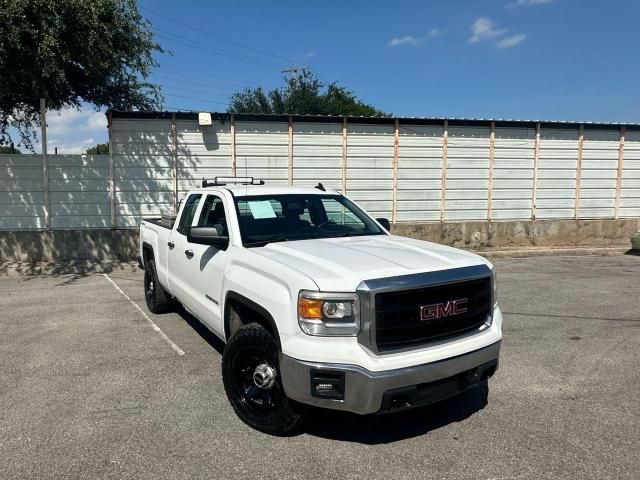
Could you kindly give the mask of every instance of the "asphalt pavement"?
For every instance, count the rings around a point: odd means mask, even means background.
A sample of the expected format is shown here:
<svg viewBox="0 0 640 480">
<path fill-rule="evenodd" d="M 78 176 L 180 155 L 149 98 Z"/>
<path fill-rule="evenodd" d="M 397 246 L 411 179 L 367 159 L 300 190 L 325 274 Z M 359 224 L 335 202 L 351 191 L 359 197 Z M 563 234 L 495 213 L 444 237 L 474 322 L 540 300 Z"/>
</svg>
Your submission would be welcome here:
<svg viewBox="0 0 640 480">
<path fill-rule="evenodd" d="M 144 304 L 141 271 L 125 270 L 107 274 L 0 277 L 0 478 L 141 478 L 458 479 L 638 479 L 640 473 L 640 256 L 552 257 L 496 259 L 500 303 L 505 319 L 500 369 L 487 386 L 434 406 L 393 415 L 360 417 L 356 415 L 317 410 L 304 430 L 294 437 L 274 438 L 253 430 L 236 418 L 225 396 L 220 373 L 222 344 L 187 313 L 151 315 Z"/>
</svg>

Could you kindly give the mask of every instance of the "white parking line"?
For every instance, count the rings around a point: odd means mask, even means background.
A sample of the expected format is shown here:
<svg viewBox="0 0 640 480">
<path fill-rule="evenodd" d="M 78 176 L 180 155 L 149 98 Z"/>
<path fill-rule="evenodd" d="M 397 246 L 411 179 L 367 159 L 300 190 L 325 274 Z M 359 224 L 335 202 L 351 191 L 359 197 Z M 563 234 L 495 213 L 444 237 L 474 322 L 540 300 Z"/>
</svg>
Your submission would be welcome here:
<svg viewBox="0 0 640 480">
<path fill-rule="evenodd" d="M 157 332 L 164 341 L 179 355 L 183 355 L 186 353 L 181 349 L 170 339 L 166 335 L 136 303 L 106 274 L 103 274 L 104 276 L 115 288 L 118 291 L 141 313 L 151 326 L 153 330 Z"/>
</svg>

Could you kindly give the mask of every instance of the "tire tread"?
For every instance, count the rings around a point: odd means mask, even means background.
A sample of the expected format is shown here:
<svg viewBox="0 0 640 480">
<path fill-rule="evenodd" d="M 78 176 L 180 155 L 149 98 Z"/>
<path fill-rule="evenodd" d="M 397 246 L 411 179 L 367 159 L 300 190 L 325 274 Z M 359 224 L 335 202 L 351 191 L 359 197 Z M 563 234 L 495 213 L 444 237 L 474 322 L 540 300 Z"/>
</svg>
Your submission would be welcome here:
<svg viewBox="0 0 640 480">
<path fill-rule="evenodd" d="M 246 424 L 262 432 L 277 436 L 288 436 L 295 432 L 300 426 L 304 419 L 304 412 L 302 407 L 286 397 L 283 391 L 283 406 L 277 411 L 271 413 L 267 418 L 261 418 L 241 408 L 239 399 L 236 399 L 231 384 L 232 366 L 232 357 L 241 346 L 246 345 L 268 346 L 277 361 L 278 350 L 276 342 L 272 335 L 262 326 L 257 323 L 249 323 L 238 330 L 228 342 L 223 353 L 222 366 L 223 381 L 226 394 L 238 417 Z M 280 369 L 277 374 L 280 375 Z"/>
</svg>

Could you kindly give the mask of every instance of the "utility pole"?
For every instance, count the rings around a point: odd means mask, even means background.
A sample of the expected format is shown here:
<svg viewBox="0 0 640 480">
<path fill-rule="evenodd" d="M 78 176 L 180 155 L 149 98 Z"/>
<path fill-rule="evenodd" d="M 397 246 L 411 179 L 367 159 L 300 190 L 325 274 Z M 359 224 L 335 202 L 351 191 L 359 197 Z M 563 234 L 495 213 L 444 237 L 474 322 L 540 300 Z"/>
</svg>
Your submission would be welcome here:
<svg viewBox="0 0 640 480">
<path fill-rule="evenodd" d="M 309 70 L 310 69 L 306 66 L 293 66 L 289 68 L 282 70 L 281 73 L 285 74 L 289 74 L 299 75 L 299 72 L 303 73 Z"/>
<path fill-rule="evenodd" d="M 42 155 L 43 177 L 43 195 L 44 209 L 45 227 L 49 230 L 51 226 L 50 222 L 49 201 L 48 171 L 47 148 L 46 123 L 46 102 L 44 98 L 40 98 L 41 132 Z"/>
</svg>

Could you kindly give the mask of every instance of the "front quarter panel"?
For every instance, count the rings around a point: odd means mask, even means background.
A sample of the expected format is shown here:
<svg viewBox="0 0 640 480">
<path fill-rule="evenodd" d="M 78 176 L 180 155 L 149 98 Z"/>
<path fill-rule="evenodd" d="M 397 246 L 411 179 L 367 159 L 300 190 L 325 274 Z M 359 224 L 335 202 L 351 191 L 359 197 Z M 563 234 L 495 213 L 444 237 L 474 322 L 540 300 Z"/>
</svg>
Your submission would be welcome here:
<svg viewBox="0 0 640 480">
<path fill-rule="evenodd" d="M 282 341 L 283 336 L 295 335 L 299 330 L 296 309 L 298 292 L 303 289 L 317 290 L 317 286 L 309 277 L 295 270 L 260 255 L 254 254 L 251 250 L 240 247 L 232 249 L 232 257 L 225 272 L 222 298 L 226 299 L 229 292 L 233 292 L 247 298 L 267 311 L 274 320 Z M 225 303 L 225 312 L 228 307 Z"/>
</svg>

